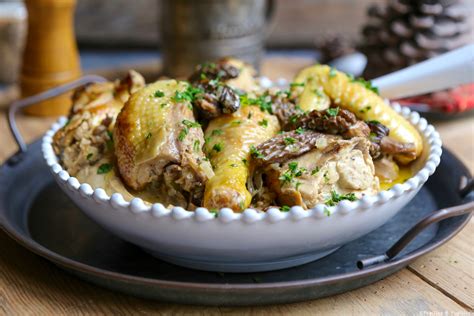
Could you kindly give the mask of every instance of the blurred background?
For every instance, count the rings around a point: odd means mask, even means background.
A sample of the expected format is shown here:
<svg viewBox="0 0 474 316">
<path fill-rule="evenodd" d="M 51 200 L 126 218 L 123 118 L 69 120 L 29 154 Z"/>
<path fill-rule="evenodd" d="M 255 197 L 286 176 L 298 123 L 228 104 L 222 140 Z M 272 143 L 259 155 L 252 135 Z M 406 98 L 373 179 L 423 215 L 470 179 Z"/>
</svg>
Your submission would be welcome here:
<svg viewBox="0 0 474 316">
<path fill-rule="evenodd" d="M 81 73 L 97 73 L 110 78 L 120 76 L 128 68 L 138 69 L 150 80 L 160 75 L 185 76 L 193 64 L 225 55 L 235 55 L 259 67 L 266 67 L 268 58 L 292 59 L 297 65 L 290 68 L 302 67 L 315 62 L 332 63 L 338 68 L 358 76 L 373 78 L 418 62 L 474 41 L 474 0 L 292 0 L 212 0 L 200 1 L 178 0 L 76 0 L 0 0 L 0 104 L 5 104 L 19 96 L 18 84 L 22 87 L 24 97 L 47 87 L 76 77 Z M 472 101 L 472 86 L 456 93 L 470 96 Z M 54 73 L 67 73 L 71 74 L 60 80 Z M 79 62 L 74 62 L 74 49 L 79 51 Z M 40 85 L 36 79 L 43 76 L 49 77 Z M 281 76 L 289 76 L 284 70 L 286 64 L 282 64 Z M 268 74 L 274 78 L 279 76 L 276 70 Z"/>
</svg>

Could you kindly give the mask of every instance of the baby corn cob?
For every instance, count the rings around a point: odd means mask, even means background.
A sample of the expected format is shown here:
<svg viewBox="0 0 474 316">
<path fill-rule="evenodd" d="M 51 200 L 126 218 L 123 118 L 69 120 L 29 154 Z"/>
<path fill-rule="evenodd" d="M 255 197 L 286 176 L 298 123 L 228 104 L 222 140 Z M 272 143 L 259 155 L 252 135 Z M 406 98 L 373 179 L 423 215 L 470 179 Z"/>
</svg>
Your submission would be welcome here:
<svg viewBox="0 0 474 316">
<path fill-rule="evenodd" d="M 295 82 L 305 83 L 312 82 L 323 87 L 324 91 L 331 99 L 336 104 L 354 113 L 358 118 L 366 121 L 375 120 L 380 122 L 390 129 L 390 137 L 402 143 L 413 143 L 415 146 L 415 155 L 400 154 L 395 157 L 401 164 L 406 164 L 417 158 L 421 154 L 423 147 L 422 139 L 419 133 L 410 123 L 397 113 L 378 95 L 360 83 L 350 79 L 347 75 L 325 65 L 316 65 L 305 69 L 300 72 L 295 79 Z"/>
<path fill-rule="evenodd" d="M 211 121 L 205 132 L 206 141 L 205 150 L 214 168 L 215 175 L 207 183 L 204 195 L 204 207 L 211 209 L 226 207 L 231 208 L 235 211 L 242 211 L 251 204 L 251 195 L 247 189 L 246 184 L 249 173 L 249 162 L 251 148 L 275 135 L 280 129 L 277 118 L 261 110 L 255 106 L 244 106 L 237 112 L 219 117 Z"/>
</svg>

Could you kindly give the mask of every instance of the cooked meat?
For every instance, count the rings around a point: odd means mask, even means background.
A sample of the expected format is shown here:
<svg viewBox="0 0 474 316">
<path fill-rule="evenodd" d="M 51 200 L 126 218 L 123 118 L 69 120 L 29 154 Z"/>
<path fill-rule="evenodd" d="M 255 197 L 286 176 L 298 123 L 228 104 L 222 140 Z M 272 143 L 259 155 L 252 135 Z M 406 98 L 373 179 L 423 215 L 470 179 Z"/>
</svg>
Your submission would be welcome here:
<svg viewBox="0 0 474 316">
<path fill-rule="evenodd" d="M 373 163 L 369 153 L 369 141 L 362 137 L 357 137 L 347 140 L 334 136 L 319 134 L 318 139 L 327 139 L 316 147 L 300 156 L 288 159 L 284 162 L 270 164 L 262 170 L 268 187 L 277 197 L 279 205 L 299 205 L 305 208 L 310 208 L 319 203 L 323 203 L 331 199 L 333 194 L 353 194 L 354 198 L 359 198 L 363 195 L 377 192 L 379 185 L 374 169 Z"/>
<path fill-rule="evenodd" d="M 74 176 L 83 168 L 97 163 L 106 155 L 111 153 L 113 145 L 111 134 L 116 118 L 123 105 L 128 99 L 131 93 L 144 86 L 144 80 L 142 76 L 134 71 L 130 71 L 128 75 L 120 81 L 112 82 L 90 84 L 75 91 L 72 98 L 72 106 L 68 123 L 55 134 L 53 140 L 53 147 L 63 166 L 70 174 Z"/>
<path fill-rule="evenodd" d="M 301 133 L 294 131 L 281 133 L 261 144 L 257 147 L 257 151 L 253 155 L 253 159 L 257 166 L 263 166 L 275 163 L 279 163 L 306 153 L 313 149 L 320 147 L 326 147 L 328 140 L 335 138 L 335 136 L 326 135 L 316 132 L 307 130 Z"/>
<path fill-rule="evenodd" d="M 191 88 L 188 83 L 171 80 L 162 80 L 149 85 L 133 94 L 118 116 L 114 131 L 115 147 L 118 168 L 125 183 L 134 190 L 141 190 L 150 185 L 156 185 L 156 182 L 161 182 L 165 191 L 180 205 L 186 207 L 190 202 L 198 206 L 203 195 L 205 183 L 213 176 L 213 171 L 202 150 L 204 143 L 203 132 L 199 123 L 195 122 L 189 99 L 179 97 Z"/>
</svg>

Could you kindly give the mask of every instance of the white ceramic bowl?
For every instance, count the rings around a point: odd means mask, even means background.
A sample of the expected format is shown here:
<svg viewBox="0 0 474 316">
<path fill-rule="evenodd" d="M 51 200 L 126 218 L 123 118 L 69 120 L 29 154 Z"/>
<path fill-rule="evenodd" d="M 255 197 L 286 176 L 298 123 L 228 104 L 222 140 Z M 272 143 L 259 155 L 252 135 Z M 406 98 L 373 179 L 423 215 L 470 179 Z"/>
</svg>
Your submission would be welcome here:
<svg viewBox="0 0 474 316">
<path fill-rule="evenodd" d="M 356 202 L 344 201 L 333 207 L 319 205 L 308 211 L 296 206 L 285 213 L 276 208 L 263 212 L 248 208 L 242 213 L 235 213 L 229 208 L 220 209 L 217 217 L 205 208 L 199 208 L 193 212 L 177 207 L 168 210 L 161 204 L 146 205 L 139 197 L 127 202 L 119 192 L 108 196 L 102 188 L 95 189 L 71 176 L 61 167 L 51 145 L 54 133 L 66 122 L 65 118 L 60 119 L 44 136 L 42 146 L 44 157 L 56 181 L 63 190 L 86 215 L 117 236 L 138 246 L 157 257 L 169 262 L 188 267 L 204 270 L 227 272 L 245 272 L 274 270 L 298 265 L 318 259 L 336 250 L 341 246 L 362 236 L 384 224 L 405 206 L 417 193 L 439 164 L 442 151 L 440 138 L 434 127 L 418 114 L 395 103 L 393 108 L 412 123 L 422 135 L 425 143 L 426 161 L 418 173 L 405 182 L 373 196 L 366 196 Z"/>
</svg>

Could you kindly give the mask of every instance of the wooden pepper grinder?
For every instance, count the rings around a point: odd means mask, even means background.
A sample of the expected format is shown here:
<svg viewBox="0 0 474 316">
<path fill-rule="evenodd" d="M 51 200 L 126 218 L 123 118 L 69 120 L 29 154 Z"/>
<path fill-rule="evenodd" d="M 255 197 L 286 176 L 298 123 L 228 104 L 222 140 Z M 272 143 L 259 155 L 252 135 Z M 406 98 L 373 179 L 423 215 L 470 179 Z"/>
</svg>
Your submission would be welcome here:
<svg viewBox="0 0 474 316">
<path fill-rule="evenodd" d="M 81 72 L 78 52 L 73 27 L 73 16 L 76 0 L 25 0 L 26 7 L 28 12 L 28 34 L 23 56 L 23 61 L 20 78 L 20 85 L 22 97 L 33 95 L 56 86 L 73 80 L 79 77 Z M 29 114 L 42 116 L 49 115 L 65 115 L 71 106 L 70 93 L 62 95 L 50 100 L 44 101 L 27 108 L 25 112 Z"/>
</svg>

